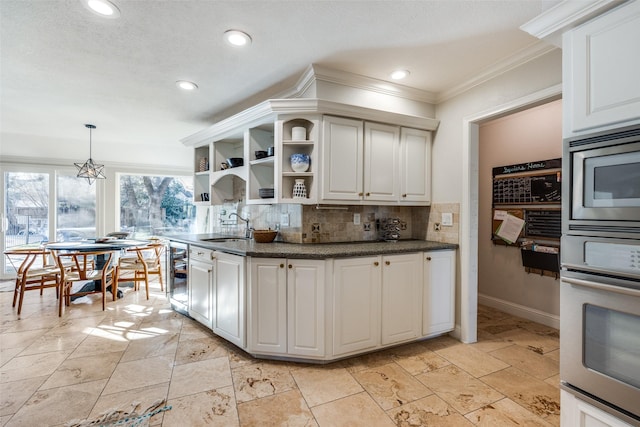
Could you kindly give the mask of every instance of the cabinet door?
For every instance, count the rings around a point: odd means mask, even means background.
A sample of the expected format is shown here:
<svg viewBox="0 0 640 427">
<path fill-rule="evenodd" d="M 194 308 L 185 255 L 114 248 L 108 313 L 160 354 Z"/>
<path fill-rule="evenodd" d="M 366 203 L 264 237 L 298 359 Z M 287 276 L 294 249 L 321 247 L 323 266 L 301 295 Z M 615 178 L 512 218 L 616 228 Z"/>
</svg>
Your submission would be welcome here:
<svg viewBox="0 0 640 427">
<path fill-rule="evenodd" d="M 288 354 L 306 356 L 324 356 L 325 342 L 324 316 L 325 306 L 324 302 L 325 282 L 325 260 L 288 260 L 287 284 L 288 314 Z"/>
<path fill-rule="evenodd" d="M 382 289 L 381 342 L 385 345 L 415 339 L 421 336 L 422 312 L 422 296 L 423 266 L 421 253 L 385 256 L 382 259 Z"/>
<path fill-rule="evenodd" d="M 402 128 L 400 136 L 400 202 L 417 202 L 423 204 L 428 204 L 431 199 L 431 133 L 427 131 L 406 128 Z"/>
<path fill-rule="evenodd" d="M 217 334 L 242 348 L 245 348 L 245 313 L 244 309 L 245 299 L 245 257 L 220 252 L 216 252 L 215 277 L 213 289 L 213 331 Z"/>
<path fill-rule="evenodd" d="M 196 320 L 209 328 L 212 328 L 212 298 L 213 276 L 213 264 L 195 260 L 190 260 L 189 265 L 189 272 L 188 276 L 189 284 L 189 315 Z"/>
<path fill-rule="evenodd" d="M 400 134 L 399 127 L 367 122 L 364 127 L 364 199 L 368 200 L 397 202 L 399 198 L 399 167 L 398 156 L 400 145 Z"/>
<path fill-rule="evenodd" d="M 363 121 L 325 116 L 323 123 L 322 168 L 322 186 L 321 193 L 323 199 L 344 200 L 358 200 L 362 199 L 363 177 Z"/>
<path fill-rule="evenodd" d="M 637 52 L 640 38 L 640 2 L 629 2 L 564 34 L 563 39 L 563 98 L 567 100 L 564 107 L 565 137 L 596 130 L 607 125 L 623 126 L 640 120 L 640 85 L 637 80 L 640 73 L 640 56 Z"/>
<path fill-rule="evenodd" d="M 434 251 L 424 253 L 424 279 L 423 302 L 423 335 L 426 336 L 434 335 L 450 331 L 454 329 L 455 319 L 455 274 L 456 269 L 455 262 L 455 251 L 447 250 L 445 251 Z"/>
<path fill-rule="evenodd" d="M 249 311 L 248 315 L 249 321 L 249 352 L 283 354 L 287 352 L 287 290 L 286 259 L 252 258 L 250 267 L 249 290 Z"/>
<path fill-rule="evenodd" d="M 339 355 L 360 350 L 373 349 L 380 345 L 380 285 L 381 275 L 380 257 L 362 257 L 356 258 L 338 259 L 334 261 L 333 294 L 334 302 L 333 337 L 334 341 L 333 346 L 334 355 Z"/>
</svg>

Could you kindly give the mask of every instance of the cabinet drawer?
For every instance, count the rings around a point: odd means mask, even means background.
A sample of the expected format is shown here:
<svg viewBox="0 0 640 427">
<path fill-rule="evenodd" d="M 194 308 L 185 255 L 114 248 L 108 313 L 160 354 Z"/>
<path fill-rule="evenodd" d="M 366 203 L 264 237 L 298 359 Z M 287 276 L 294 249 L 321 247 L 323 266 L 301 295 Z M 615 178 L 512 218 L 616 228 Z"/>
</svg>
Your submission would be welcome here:
<svg viewBox="0 0 640 427">
<path fill-rule="evenodd" d="M 200 247 L 190 246 L 189 256 L 191 260 L 195 260 L 203 262 L 213 262 L 215 255 L 215 251 L 210 249 Z"/>
</svg>

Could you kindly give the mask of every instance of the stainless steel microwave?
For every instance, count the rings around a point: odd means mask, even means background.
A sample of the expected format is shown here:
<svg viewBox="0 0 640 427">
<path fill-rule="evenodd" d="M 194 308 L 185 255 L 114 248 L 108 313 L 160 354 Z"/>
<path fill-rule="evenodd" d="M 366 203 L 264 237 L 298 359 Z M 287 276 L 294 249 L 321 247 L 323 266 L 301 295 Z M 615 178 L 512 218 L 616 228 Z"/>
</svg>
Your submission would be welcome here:
<svg viewBox="0 0 640 427">
<path fill-rule="evenodd" d="M 593 135 L 587 138 L 577 138 L 565 140 L 563 147 L 563 233 L 567 234 L 635 238 L 640 237 L 640 127 L 634 127 L 611 133 Z"/>
</svg>

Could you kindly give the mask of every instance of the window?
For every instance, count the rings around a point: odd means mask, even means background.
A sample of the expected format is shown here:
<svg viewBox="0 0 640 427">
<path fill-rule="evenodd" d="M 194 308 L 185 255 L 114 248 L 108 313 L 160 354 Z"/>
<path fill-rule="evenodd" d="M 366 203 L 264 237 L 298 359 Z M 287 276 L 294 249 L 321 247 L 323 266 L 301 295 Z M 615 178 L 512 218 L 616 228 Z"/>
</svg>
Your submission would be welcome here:
<svg viewBox="0 0 640 427">
<path fill-rule="evenodd" d="M 4 248 L 10 248 L 14 246 L 44 242 L 48 241 L 49 207 L 49 175 L 44 173 L 6 172 L 4 176 L 5 211 L 4 216 L 5 220 L 3 226 L 4 232 Z"/>
<path fill-rule="evenodd" d="M 120 215 L 119 223 L 120 231 L 130 232 L 132 237 L 139 238 L 176 232 L 189 232 L 195 216 L 195 211 L 193 203 L 193 177 L 156 176 L 124 174 L 120 174 L 118 178 Z"/>
<path fill-rule="evenodd" d="M 78 178 L 74 175 L 58 175 L 57 179 L 56 194 L 56 241 L 71 241 L 97 237 L 96 226 L 96 185 L 89 185 L 86 179 L 82 178 Z"/>
</svg>

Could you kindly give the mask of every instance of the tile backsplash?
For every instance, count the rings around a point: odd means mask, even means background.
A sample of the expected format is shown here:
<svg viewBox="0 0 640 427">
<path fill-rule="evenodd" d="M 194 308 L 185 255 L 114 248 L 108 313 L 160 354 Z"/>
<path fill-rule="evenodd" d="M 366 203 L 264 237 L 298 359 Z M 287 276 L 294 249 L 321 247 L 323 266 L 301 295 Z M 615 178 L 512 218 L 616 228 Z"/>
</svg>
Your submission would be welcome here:
<svg viewBox="0 0 640 427">
<path fill-rule="evenodd" d="M 284 241 L 292 243 L 329 243 L 379 240 L 378 226 L 379 220 L 385 218 L 398 218 L 400 222 L 400 239 L 425 239 L 450 243 L 459 243 L 459 204 L 455 203 L 434 204 L 429 207 L 389 206 L 321 205 L 276 204 L 272 205 L 245 205 L 241 204 L 218 205 L 206 207 L 208 213 L 199 215 L 205 219 L 198 222 L 199 226 L 198 232 L 210 232 L 231 235 L 243 235 L 245 226 L 242 221 L 222 221 L 228 218 L 229 209 L 235 209 L 240 216 L 250 219 L 251 226 L 256 229 L 274 229 L 280 224 L 280 235 Z M 441 218 L 443 212 L 453 213 L 453 226 L 441 226 L 439 231 L 434 231 L 434 223 L 442 223 Z"/>
</svg>

